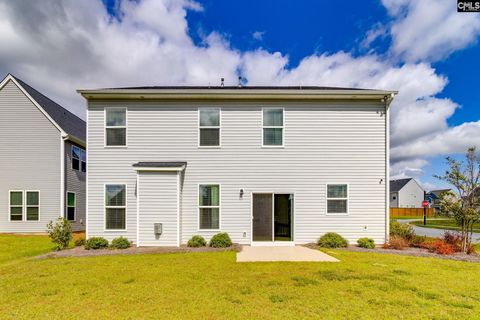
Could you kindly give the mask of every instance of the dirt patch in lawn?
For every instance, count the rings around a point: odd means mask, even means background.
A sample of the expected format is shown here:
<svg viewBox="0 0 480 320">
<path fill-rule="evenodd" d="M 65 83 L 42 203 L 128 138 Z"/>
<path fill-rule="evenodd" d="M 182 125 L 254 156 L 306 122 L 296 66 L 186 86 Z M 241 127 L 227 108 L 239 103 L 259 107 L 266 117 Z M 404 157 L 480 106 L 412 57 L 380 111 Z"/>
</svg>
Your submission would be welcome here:
<svg viewBox="0 0 480 320">
<path fill-rule="evenodd" d="M 428 252 L 428 250 L 420 248 L 409 247 L 402 250 L 386 249 L 380 247 L 373 249 L 369 249 L 363 248 L 356 246 L 350 246 L 347 248 L 340 248 L 334 250 L 343 250 L 357 252 L 379 253 L 382 254 L 391 254 L 411 256 L 424 257 L 431 257 L 443 259 L 462 261 L 473 262 L 480 263 L 480 254 L 472 254 L 468 255 L 463 253 L 457 253 L 450 255 L 442 255 L 434 253 Z M 319 245 L 312 243 L 304 245 L 307 247 L 314 249 L 320 249 Z"/>
<path fill-rule="evenodd" d="M 82 247 L 77 247 L 61 251 L 56 251 L 47 253 L 36 257 L 38 259 L 54 258 L 73 257 L 101 256 L 118 255 L 148 254 L 184 253 L 199 252 L 215 252 L 234 251 L 238 252 L 241 251 L 241 246 L 237 244 L 233 244 L 231 247 L 225 248 L 218 248 L 206 247 L 192 248 L 185 245 L 178 247 L 131 247 L 127 249 L 107 249 L 87 250 Z"/>
</svg>

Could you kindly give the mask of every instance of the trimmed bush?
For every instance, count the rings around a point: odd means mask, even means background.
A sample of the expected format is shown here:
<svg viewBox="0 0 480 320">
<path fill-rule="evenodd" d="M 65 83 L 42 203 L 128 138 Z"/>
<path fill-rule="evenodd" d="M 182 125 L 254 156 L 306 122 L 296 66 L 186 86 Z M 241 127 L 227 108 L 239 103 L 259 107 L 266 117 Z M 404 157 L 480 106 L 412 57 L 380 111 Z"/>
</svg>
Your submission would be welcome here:
<svg viewBox="0 0 480 320">
<path fill-rule="evenodd" d="M 418 248 L 421 248 L 421 244 L 426 241 L 427 241 L 427 237 L 426 236 L 422 236 L 416 235 L 410 240 L 410 246 Z"/>
<path fill-rule="evenodd" d="M 88 239 L 87 239 L 85 243 L 85 249 L 89 250 L 92 249 L 94 250 L 99 249 L 107 248 L 109 243 L 108 242 L 105 238 L 101 237 L 92 237 Z"/>
<path fill-rule="evenodd" d="M 112 240 L 110 247 L 116 249 L 126 249 L 130 247 L 131 246 L 131 242 L 128 239 L 121 236 Z"/>
<path fill-rule="evenodd" d="M 405 239 L 409 241 L 415 236 L 415 234 L 413 230 L 413 227 L 408 224 L 403 224 L 397 221 L 391 219 L 390 224 L 390 235 L 393 236 L 397 236 Z"/>
<path fill-rule="evenodd" d="M 67 248 L 69 243 L 73 237 L 72 227 L 70 222 L 66 219 L 60 216 L 55 223 L 51 220 L 47 225 L 47 231 L 49 236 L 51 240 L 55 245 L 55 250 L 62 250 Z"/>
<path fill-rule="evenodd" d="M 334 248 L 347 247 L 348 245 L 348 241 L 338 234 L 333 232 L 330 232 L 325 234 L 318 240 L 318 244 L 320 247 L 329 248 Z"/>
<path fill-rule="evenodd" d="M 357 243 L 359 247 L 370 249 L 374 249 L 375 247 L 375 243 L 373 239 L 369 238 L 361 238 L 357 240 Z"/>
<path fill-rule="evenodd" d="M 388 242 L 383 245 L 383 248 L 388 249 L 402 250 L 407 247 L 409 246 L 409 242 L 404 238 L 397 235 L 393 235 L 395 236 L 391 236 Z"/>
<path fill-rule="evenodd" d="M 209 246 L 211 247 L 218 248 L 223 248 L 230 247 L 232 244 L 231 238 L 229 237 L 228 233 L 218 233 L 211 238 Z"/>
<path fill-rule="evenodd" d="M 83 237 L 79 238 L 78 238 L 74 240 L 74 245 L 77 246 L 84 246 L 85 244 L 86 239 Z"/>
<path fill-rule="evenodd" d="M 195 235 L 188 241 L 187 246 L 190 247 L 203 247 L 207 245 L 207 243 L 205 239 L 201 236 L 199 235 Z"/>
</svg>

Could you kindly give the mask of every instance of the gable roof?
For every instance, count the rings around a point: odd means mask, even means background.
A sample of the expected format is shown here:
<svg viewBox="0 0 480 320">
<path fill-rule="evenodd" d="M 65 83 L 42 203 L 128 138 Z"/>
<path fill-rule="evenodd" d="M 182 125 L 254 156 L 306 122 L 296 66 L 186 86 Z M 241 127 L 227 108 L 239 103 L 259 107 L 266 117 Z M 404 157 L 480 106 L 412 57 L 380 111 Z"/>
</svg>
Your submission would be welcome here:
<svg viewBox="0 0 480 320">
<path fill-rule="evenodd" d="M 2 84 L 6 84 L 8 80 L 12 80 L 17 85 L 21 87 L 27 95 L 27 97 L 37 104 L 52 122 L 55 126 L 75 140 L 79 140 L 80 144 L 85 144 L 86 138 L 86 123 L 81 119 L 54 101 L 44 95 L 20 79 L 10 74 L 8 74 L 6 78 L 2 81 Z"/>
<path fill-rule="evenodd" d="M 397 192 L 401 190 L 409 181 L 413 179 L 414 178 L 406 178 L 402 179 L 390 180 L 390 192 Z"/>
</svg>

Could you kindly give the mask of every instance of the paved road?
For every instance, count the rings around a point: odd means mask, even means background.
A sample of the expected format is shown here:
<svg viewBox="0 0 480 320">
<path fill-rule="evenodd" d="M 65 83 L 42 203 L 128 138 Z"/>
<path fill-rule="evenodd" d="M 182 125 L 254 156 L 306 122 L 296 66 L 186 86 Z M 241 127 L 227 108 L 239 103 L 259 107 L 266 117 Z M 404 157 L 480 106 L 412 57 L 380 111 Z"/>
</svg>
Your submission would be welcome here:
<svg viewBox="0 0 480 320">
<path fill-rule="evenodd" d="M 412 226 L 414 230 L 417 235 L 432 237 L 442 237 L 443 233 L 448 230 L 441 229 L 427 228 L 412 225 Z M 473 238 L 472 242 L 476 243 L 480 243 L 480 233 L 473 233 Z M 397 219 L 398 222 L 407 224 L 412 221 L 420 220 L 422 219 Z"/>
</svg>

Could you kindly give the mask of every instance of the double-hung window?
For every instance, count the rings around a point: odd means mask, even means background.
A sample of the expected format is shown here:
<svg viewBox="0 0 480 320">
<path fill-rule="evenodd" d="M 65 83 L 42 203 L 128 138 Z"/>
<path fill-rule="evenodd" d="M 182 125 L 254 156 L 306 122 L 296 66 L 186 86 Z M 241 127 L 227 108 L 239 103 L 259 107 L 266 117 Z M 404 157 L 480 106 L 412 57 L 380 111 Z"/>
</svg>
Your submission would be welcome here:
<svg viewBox="0 0 480 320">
<path fill-rule="evenodd" d="M 23 210 L 24 192 L 22 191 L 10 191 L 9 194 L 9 208 L 10 220 L 13 221 L 22 221 L 23 219 Z"/>
<path fill-rule="evenodd" d="M 76 194 L 73 192 L 67 192 L 67 216 L 66 218 L 70 221 L 75 221 L 76 209 Z"/>
<path fill-rule="evenodd" d="M 348 214 L 348 184 L 327 184 L 327 214 Z"/>
<path fill-rule="evenodd" d="M 263 146 L 275 146 L 279 147 L 283 146 L 284 130 L 284 112 L 283 108 L 263 108 Z"/>
<path fill-rule="evenodd" d="M 199 185 L 199 229 L 204 230 L 216 230 L 220 229 L 220 185 L 216 184 L 210 185 Z"/>
<path fill-rule="evenodd" d="M 72 151 L 71 149 L 72 159 L 72 169 L 77 170 L 81 170 L 82 172 L 86 172 L 86 154 L 85 150 L 78 147 L 74 145 L 72 145 Z"/>
<path fill-rule="evenodd" d="M 199 146 L 204 147 L 220 147 L 220 123 L 221 113 L 219 108 L 199 108 Z"/>
<path fill-rule="evenodd" d="M 109 184 L 105 186 L 105 230 L 126 230 L 126 185 L 122 184 Z"/>
<path fill-rule="evenodd" d="M 25 191 L 9 191 L 9 209 L 10 221 L 38 221 L 40 212 L 40 191 Z"/>
<path fill-rule="evenodd" d="M 127 146 L 127 108 L 105 108 L 105 146 Z"/>
</svg>

